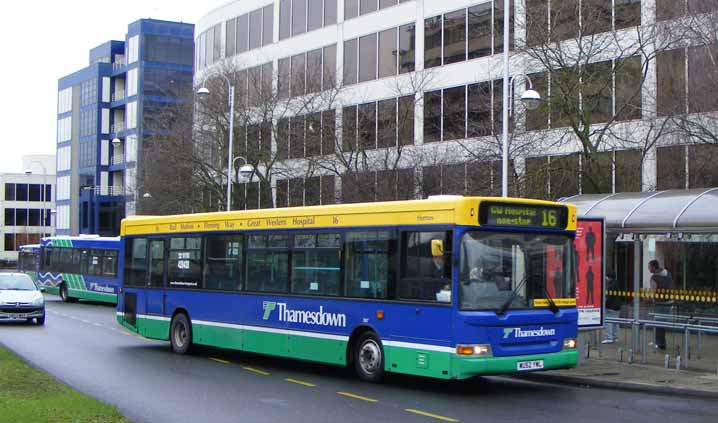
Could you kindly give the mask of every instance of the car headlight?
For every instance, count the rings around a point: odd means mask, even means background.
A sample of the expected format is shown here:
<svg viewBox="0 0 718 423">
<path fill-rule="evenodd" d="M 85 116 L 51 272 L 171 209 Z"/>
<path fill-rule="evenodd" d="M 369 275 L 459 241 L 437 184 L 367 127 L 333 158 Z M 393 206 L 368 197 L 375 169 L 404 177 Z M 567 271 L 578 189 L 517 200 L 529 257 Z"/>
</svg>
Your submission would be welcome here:
<svg viewBox="0 0 718 423">
<path fill-rule="evenodd" d="M 40 306 L 44 305 L 44 299 L 42 296 L 38 296 L 40 297 L 35 298 L 32 303 L 35 306 Z"/>
</svg>

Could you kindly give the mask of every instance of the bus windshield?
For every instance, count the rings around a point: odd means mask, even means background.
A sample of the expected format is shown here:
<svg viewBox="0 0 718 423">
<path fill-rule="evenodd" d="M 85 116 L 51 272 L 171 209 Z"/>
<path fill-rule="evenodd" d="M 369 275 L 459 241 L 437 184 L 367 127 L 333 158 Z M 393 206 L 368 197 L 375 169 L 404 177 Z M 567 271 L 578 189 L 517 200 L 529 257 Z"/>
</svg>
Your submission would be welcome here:
<svg viewBox="0 0 718 423">
<path fill-rule="evenodd" d="M 527 308 L 534 307 L 534 299 L 573 298 L 575 294 L 575 281 L 572 270 L 572 241 L 569 236 L 553 234 L 493 232 L 483 231 L 468 231 L 461 240 L 459 283 L 460 306 L 461 310 L 498 310 L 513 296 L 509 308 Z"/>
</svg>

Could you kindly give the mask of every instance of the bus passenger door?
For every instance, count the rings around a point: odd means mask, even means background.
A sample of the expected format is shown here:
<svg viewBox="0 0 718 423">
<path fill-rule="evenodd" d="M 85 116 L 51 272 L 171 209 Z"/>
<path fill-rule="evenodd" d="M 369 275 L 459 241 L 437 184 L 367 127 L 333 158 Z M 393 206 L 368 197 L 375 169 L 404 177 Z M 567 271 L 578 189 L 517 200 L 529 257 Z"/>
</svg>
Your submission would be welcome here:
<svg viewBox="0 0 718 423">
<path fill-rule="evenodd" d="M 148 319 L 145 329 L 144 335 L 153 338 L 168 339 L 169 322 L 164 320 L 164 292 L 166 268 L 165 249 L 165 240 L 156 240 L 150 240 L 149 247 L 149 252 L 147 289 L 145 291 L 145 308 Z"/>
</svg>

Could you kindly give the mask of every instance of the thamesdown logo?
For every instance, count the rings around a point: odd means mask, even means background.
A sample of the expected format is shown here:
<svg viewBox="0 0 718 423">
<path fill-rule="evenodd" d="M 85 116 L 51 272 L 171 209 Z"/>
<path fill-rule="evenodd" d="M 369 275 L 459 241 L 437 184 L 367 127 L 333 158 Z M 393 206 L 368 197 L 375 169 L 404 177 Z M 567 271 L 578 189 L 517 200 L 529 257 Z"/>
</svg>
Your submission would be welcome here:
<svg viewBox="0 0 718 423">
<path fill-rule="evenodd" d="M 503 339 L 507 339 L 511 335 L 513 334 L 514 338 L 541 337 L 548 336 L 553 336 L 557 333 L 555 329 L 545 329 L 541 326 L 539 329 L 525 330 L 518 328 L 504 328 Z"/>
<path fill-rule="evenodd" d="M 286 303 L 268 302 L 263 302 L 263 320 L 269 320 L 273 311 L 278 308 L 278 319 L 280 322 L 299 323 L 310 325 L 340 327 L 346 327 L 346 315 L 342 313 L 329 313 L 324 311 L 323 306 L 319 306 L 319 310 L 315 311 L 296 309 L 290 309 Z"/>
</svg>

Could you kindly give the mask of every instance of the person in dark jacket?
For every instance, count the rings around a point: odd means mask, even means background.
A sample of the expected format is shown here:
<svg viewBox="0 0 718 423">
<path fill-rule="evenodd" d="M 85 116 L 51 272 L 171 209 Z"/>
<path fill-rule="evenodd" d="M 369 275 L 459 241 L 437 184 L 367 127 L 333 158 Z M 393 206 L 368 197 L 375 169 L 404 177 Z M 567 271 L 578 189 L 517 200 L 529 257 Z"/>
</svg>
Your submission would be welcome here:
<svg viewBox="0 0 718 423">
<path fill-rule="evenodd" d="M 654 292 L 658 289 L 669 290 L 673 289 L 673 283 L 671 275 L 666 269 L 662 268 L 657 260 L 651 260 L 648 264 L 648 270 L 652 275 L 650 281 L 651 287 Z M 661 299 L 654 299 L 654 313 L 669 314 L 672 312 L 672 301 Z M 666 348 L 665 333 L 665 328 L 656 327 L 655 332 L 655 340 L 654 344 L 656 348 L 663 350 Z"/>
</svg>

